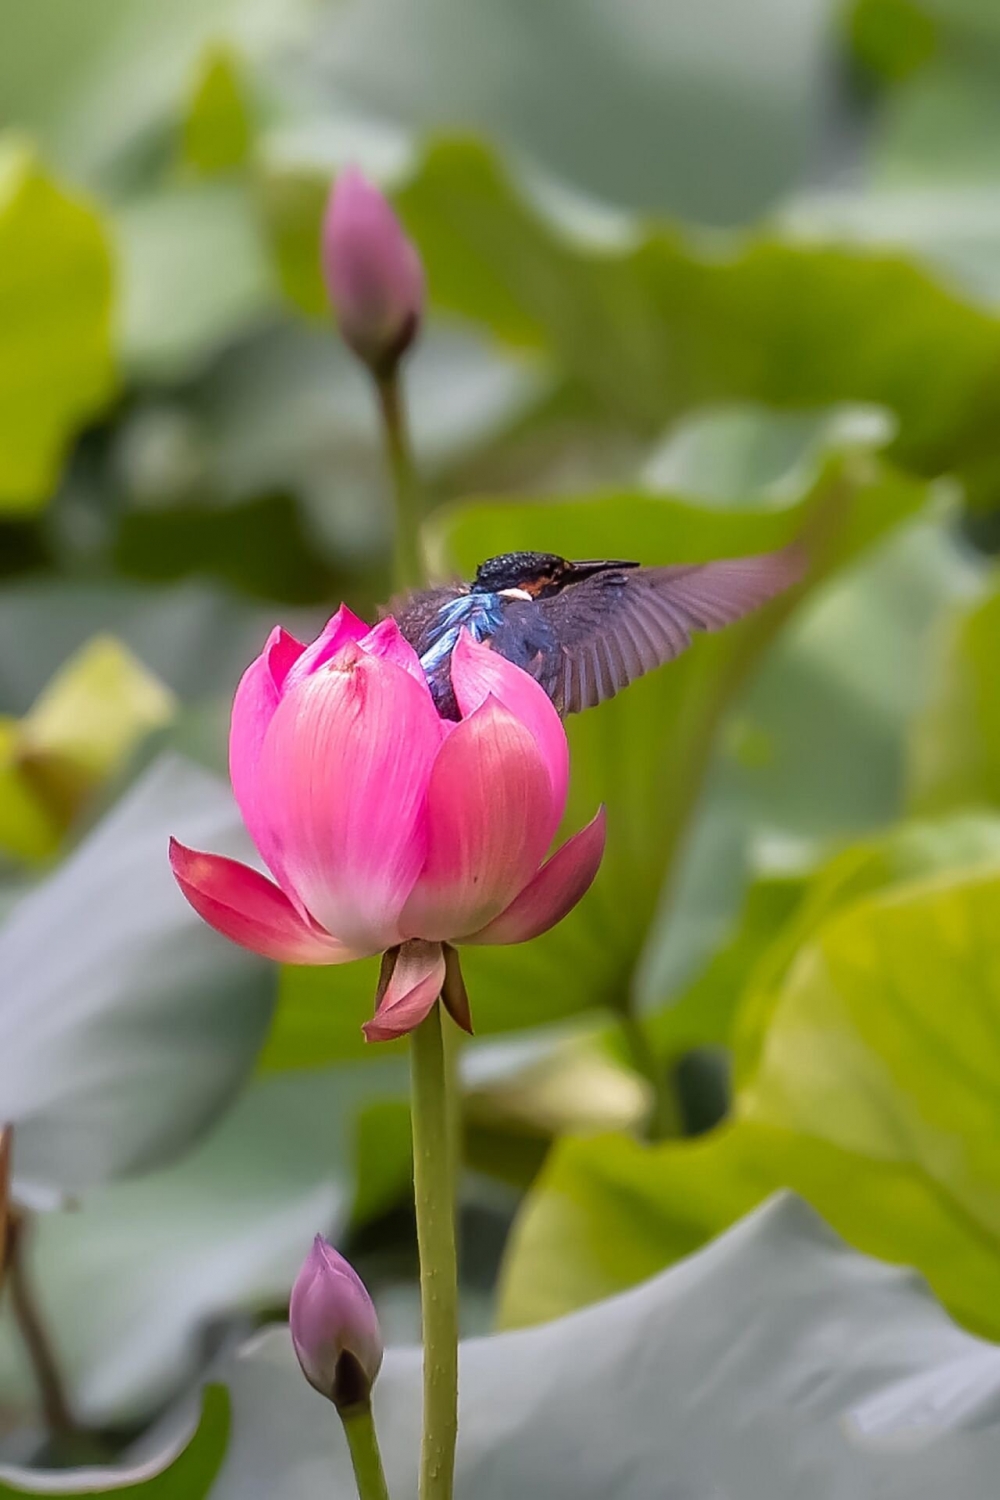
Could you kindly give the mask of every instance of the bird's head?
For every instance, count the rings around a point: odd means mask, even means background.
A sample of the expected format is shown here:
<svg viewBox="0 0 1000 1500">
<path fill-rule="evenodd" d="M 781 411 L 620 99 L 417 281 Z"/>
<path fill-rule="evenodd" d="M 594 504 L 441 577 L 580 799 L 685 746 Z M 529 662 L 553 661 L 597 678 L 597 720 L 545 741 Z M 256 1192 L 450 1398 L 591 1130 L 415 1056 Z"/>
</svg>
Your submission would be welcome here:
<svg viewBox="0 0 1000 1500">
<path fill-rule="evenodd" d="M 554 554 L 533 552 L 512 552 L 488 559 L 479 565 L 471 588 L 472 592 L 515 593 L 534 599 L 549 597 L 560 592 L 565 587 L 601 571 L 634 567 L 635 563 L 604 560 L 598 561 L 571 561 Z"/>
</svg>

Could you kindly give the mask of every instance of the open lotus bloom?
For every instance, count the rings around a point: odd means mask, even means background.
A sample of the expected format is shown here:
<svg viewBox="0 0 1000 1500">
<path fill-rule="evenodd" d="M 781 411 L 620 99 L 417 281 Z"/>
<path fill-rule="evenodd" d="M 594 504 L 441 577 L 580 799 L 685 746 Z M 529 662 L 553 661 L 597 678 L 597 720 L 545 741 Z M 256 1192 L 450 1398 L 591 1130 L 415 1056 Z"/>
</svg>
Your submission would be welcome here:
<svg viewBox="0 0 1000 1500">
<path fill-rule="evenodd" d="M 384 952 L 375 1019 L 364 1028 L 370 1041 L 397 1037 L 420 1023 L 441 993 L 458 1023 L 472 1029 L 452 943 L 516 943 L 538 936 L 561 920 L 586 892 L 600 864 L 604 845 L 604 811 L 542 863 L 564 811 L 569 771 L 568 746 L 560 717 L 539 685 L 524 672 L 466 634 L 452 653 L 452 680 L 461 721 L 440 718 L 416 655 L 391 618 L 370 629 L 343 606 L 315 642 L 306 647 L 279 628 L 244 675 L 234 701 L 230 741 L 230 776 L 243 819 L 274 880 L 239 862 L 171 843 L 172 868 L 184 895 L 206 922 L 234 941 L 274 960 L 297 964 L 335 964 Z"/>
</svg>

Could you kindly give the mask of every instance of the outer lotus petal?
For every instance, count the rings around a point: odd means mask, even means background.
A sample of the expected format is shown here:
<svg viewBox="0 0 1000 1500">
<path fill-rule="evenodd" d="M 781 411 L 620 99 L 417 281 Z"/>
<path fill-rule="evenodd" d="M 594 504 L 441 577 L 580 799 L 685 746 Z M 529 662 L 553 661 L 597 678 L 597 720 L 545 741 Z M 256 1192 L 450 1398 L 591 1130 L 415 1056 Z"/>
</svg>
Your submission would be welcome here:
<svg viewBox="0 0 1000 1500">
<path fill-rule="evenodd" d="M 311 675 L 285 693 L 268 729 L 257 770 L 257 792 L 267 817 L 270 842 L 281 851 L 285 869 L 300 902 L 324 928 L 355 949 L 373 952 L 392 947 L 403 939 L 397 918 L 426 858 L 423 798 L 444 731 L 427 688 L 396 664 L 369 656 L 356 643 L 347 645 L 325 671 Z"/>
<path fill-rule="evenodd" d="M 401 926 L 406 935 L 445 940 L 476 932 L 503 910 L 532 878 L 551 838 L 555 817 L 549 771 L 532 733 L 511 713 L 491 698 L 454 728 L 439 750 L 427 788 L 427 860 L 402 913 Z"/>
<path fill-rule="evenodd" d="M 595 878 L 603 856 L 606 836 L 606 816 L 603 805 L 592 821 L 563 844 L 544 865 L 531 882 L 500 915 L 475 934 L 464 939 L 465 943 L 503 945 L 523 942 L 541 935 L 562 920 L 586 893 Z"/>
<path fill-rule="evenodd" d="M 457 950 L 450 944 L 445 943 L 444 948 L 445 964 L 445 977 L 441 993 L 442 1002 L 456 1024 L 469 1034 L 473 1034 L 473 1028 L 469 998 Z"/>
<path fill-rule="evenodd" d="M 371 629 L 361 642 L 362 651 L 379 659 L 393 662 L 405 670 L 429 691 L 424 673 L 415 650 L 403 636 L 394 618 L 388 617 Z"/>
<path fill-rule="evenodd" d="M 262 653 L 245 672 L 236 693 L 231 719 L 230 740 L 230 774 L 235 796 L 245 823 L 261 853 L 280 881 L 277 851 L 263 847 L 261 837 L 266 841 L 266 822 L 258 814 L 254 776 L 264 735 L 283 692 L 316 670 L 349 641 L 359 639 L 368 632 L 368 627 L 343 604 L 315 641 L 306 647 L 278 626 L 272 631 Z"/>
<path fill-rule="evenodd" d="M 268 958 L 287 963 L 317 965 L 338 964 L 361 956 L 304 920 L 283 892 L 265 877 L 243 863 L 218 855 L 191 850 L 172 838 L 170 845 L 170 863 L 180 889 L 197 914 L 216 930 L 238 944 Z"/>
<path fill-rule="evenodd" d="M 288 675 L 286 687 L 290 688 L 322 668 L 350 642 L 361 640 L 369 631 L 369 627 L 343 603 L 329 620 L 320 634 L 304 651 Z"/>
<path fill-rule="evenodd" d="M 569 776 L 569 751 L 565 730 L 557 712 L 547 695 L 535 679 L 488 646 L 475 642 L 468 631 L 463 629 L 452 655 L 451 677 L 457 703 L 463 718 L 469 717 L 490 695 L 525 725 L 533 735 L 548 767 L 552 785 L 555 813 L 549 837 L 554 833 L 564 810 Z"/>
<path fill-rule="evenodd" d="M 255 774 L 264 736 L 278 705 L 289 672 L 307 649 L 279 626 L 271 632 L 263 651 L 246 670 L 237 689 L 232 710 L 229 746 L 229 768 L 233 791 L 243 819 L 262 856 L 282 885 L 281 861 L 277 850 L 269 845 L 268 828 L 256 795 Z"/>
<path fill-rule="evenodd" d="M 404 943 L 398 952 L 388 983 L 380 997 L 375 1017 L 362 1028 L 368 1041 L 392 1040 L 409 1032 L 422 1022 L 440 995 L 445 979 L 445 959 L 441 944 L 417 940 Z"/>
</svg>

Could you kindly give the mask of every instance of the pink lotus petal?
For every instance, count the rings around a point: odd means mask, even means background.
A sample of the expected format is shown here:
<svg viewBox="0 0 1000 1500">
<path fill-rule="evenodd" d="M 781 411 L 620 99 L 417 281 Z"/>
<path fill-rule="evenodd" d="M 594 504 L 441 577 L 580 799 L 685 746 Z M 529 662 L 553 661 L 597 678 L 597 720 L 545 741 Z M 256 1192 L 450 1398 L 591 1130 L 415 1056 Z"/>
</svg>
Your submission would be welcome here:
<svg viewBox="0 0 1000 1500">
<path fill-rule="evenodd" d="M 547 695 L 535 679 L 488 646 L 474 641 L 468 631 L 463 629 L 452 655 L 451 664 L 451 680 L 460 712 L 465 719 L 491 696 L 525 725 L 533 735 L 549 770 L 553 793 L 554 820 L 549 835 L 550 840 L 564 812 L 569 776 L 569 752 L 566 734 L 558 714 Z"/>
<path fill-rule="evenodd" d="M 405 935 L 445 940 L 477 931 L 501 912 L 533 877 L 551 838 L 554 821 L 552 788 L 548 769 L 533 734 L 512 714 L 491 698 L 452 729 L 437 755 L 426 793 L 427 858 L 399 921 Z"/>
<path fill-rule="evenodd" d="M 428 690 L 426 678 L 415 650 L 403 636 L 395 619 L 390 616 L 371 629 L 361 642 L 362 651 L 381 660 L 391 661 L 405 670 Z"/>
<path fill-rule="evenodd" d="M 307 649 L 279 626 L 271 632 L 262 654 L 254 660 L 244 673 L 236 692 L 232 711 L 229 745 L 229 764 L 231 783 L 243 820 L 261 855 L 278 880 L 283 884 L 280 853 L 270 841 L 268 824 L 257 797 L 255 775 L 264 736 L 276 709 L 289 672 Z"/>
<path fill-rule="evenodd" d="M 202 919 L 228 939 L 263 956 L 284 963 L 323 965 L 342 963 L 361 956 L 302 919 L 285 894 L 267 878 L 246 865 L 223 856 L 191 850 L 171 838 L 170 860 L 173 873 L 184 896 Z"/>
<path fill-rule="evenodd" d="M 318 671 L 329 662 L 350 642 L 361 640 L 369 631 L 367 624 L 361 620 L 345 605 L 341 604 L 335 614 L 331 617 L 318 637 L 305 649 L 287 678 L 286 688 L 290 688 L 306 677 Z"/>
<path fill-rule="evenodd" d="M 427 850 L 423 811 L 424 795 L 443 731 L 427 687 L 394 663 L 365 654 L 357 643 L 349 643 L 329 665 L 286 691 L 267 731 L 257 770 L 258 797 L 266 810 L 271 844 L 281 850 L 284 867 L 301 903 L 323 927 L 353 948 L 373 953 L 400 942 L 399 914 L 423 864 Z"/>
<path fill-rule="evenodd" d="M 523 942 L 539 936 L 560 922 L 584 896 L 595 878 L 603 856 L 606 834 L 606 815 L 603 806 L 591 822 L 566 841 L 549 859 L 531 882 L 498 917 L 464 941 L 473 944 L 503 945 Z"/>
<path fill-rule="evenodd" d="M 411 940 L 403 944 L 398 950 L 388 983 L 380 996 L 375 1017 L 362 1028 L 368 1041 L 392 1040 L 412 1030 L 423 1021 L 440 995 L 445 979 L 446 964 L 440 943 Z"/>
</svg>

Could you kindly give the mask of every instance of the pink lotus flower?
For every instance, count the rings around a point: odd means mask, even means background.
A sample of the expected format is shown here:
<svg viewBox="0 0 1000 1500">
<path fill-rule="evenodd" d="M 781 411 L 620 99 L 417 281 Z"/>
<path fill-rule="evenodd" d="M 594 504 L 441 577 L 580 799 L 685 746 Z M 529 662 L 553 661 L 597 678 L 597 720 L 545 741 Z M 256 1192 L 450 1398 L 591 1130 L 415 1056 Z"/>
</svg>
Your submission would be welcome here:
<svg viewBox="0 0 1000 1500">
<path fill-rule="evenodd" d="M 322 236 L 322 269 L 342 334 L 351 349 L 379 375 L 391 370 L 417 334 L 425 301 L 425 277 L 419 254 L 403 230 L 386 198 L 356 168 L 348 167 L 338 177 L 326 208 Z"/>
<path fill-rule="evenodd" d="M 351 1265 L 319 1234 L 292 1288 L 289 1310 L 290 1333 L 298 1361 L 307 1380 L 321 1394 L 345 1412 L 367 1403 L 383 1359 L 383 1343 L 375 1309 L 365 1286 Z"/>
<path fill-rule="evenodd" d="M 539 935 L 560 921 L 585 893 L 597 872 L 604 846 L 604 810 L 541 864 L 566 807 L 568 747 L 560 717 L 537 682 L 499 655 L 464 634 L 452 655 L 452 681 L 461 721 L 440 719 L 416 654 L 391 618 L 370 629 L 343 606 L 308 648 L 278 627 L 240 682 L 233 707 L 230 741 L 230 775 L 242 817 L 274 880 L 232 859 L 171 844 L 172 870 L 186 898 L 204 920 L 233 941 L 280 962 L 332 965 L 385 952 L 375 1018 L 364 1027 L 369 1041 L 397 1037 L 419 1024 L 441 993 L 456 1020 L 470 1030 L 467 1002 L 450 943 L 517 943 Z"/>
</svg>

